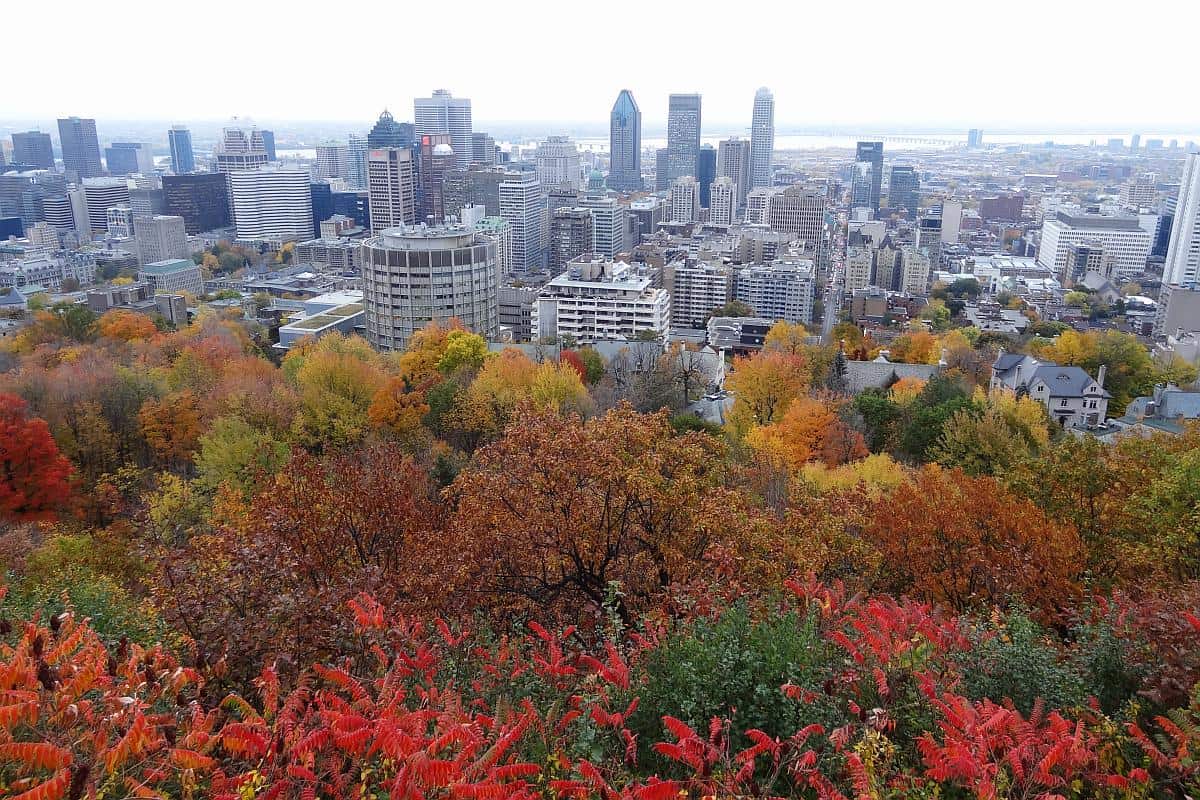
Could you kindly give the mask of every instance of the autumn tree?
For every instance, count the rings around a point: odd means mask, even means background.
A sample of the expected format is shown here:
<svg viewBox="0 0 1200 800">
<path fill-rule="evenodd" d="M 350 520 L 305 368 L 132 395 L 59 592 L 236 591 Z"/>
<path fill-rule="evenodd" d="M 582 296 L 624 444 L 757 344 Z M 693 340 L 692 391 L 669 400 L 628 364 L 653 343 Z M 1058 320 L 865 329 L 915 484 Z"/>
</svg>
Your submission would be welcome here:
<svg viewBox="0 0 1200 800">
<path fill-rule="evenodd" d="M 752 428 L 746 437 L 746 443 L 761 456 L 778 461 L 794 471 L 810 461 L 821 460 L 829 466 L 835 466 L 866 456 L 868 452 L 860 434 L 848 428 L 839 415 L 837 404 L 828 399 L 804 396 L 793 400 L 777 423 Z"/>
<path fill-rule="evenodd" d="M 143 435 L 159 463 L 168 468 L 185 469 L 191 464 L 192 456 L 199 445 L 199 439 L 202 432 L 202 422 L 198 399 L 189 389 L 158 399 L 149 399 L 143 404 L 138 416 Z"/>
<path fill-rule="evenodd" d="M 1005 491 L 991 478 L 973 478 L 960 471 L 929 465 L 919 471 L 910 487 L 901 488 L 876 503 L 867 535 L 882 555 L 881 589 L 944 604 L 957 611 L 996 604 L 1024 603 L 1050 618 L 1061 614 L 1079 591 L 1078 579 L 1084 567 L 1084 554 L 1077 531 L 1070 525 L 1049 518 L 1036 506 Z"/>
<path fill-rule="evenodd" d="M 447 582 L 446 592 L 471 587 L 462 599 L 539 615 L 599 614 L 606 603 L 614 603 L 627 621 L 675 582 L 704 569 L 702 559 L 711 544 L 732 533 L 727 520 L 738 503 L 722 486 L 721 444 L 703 433 L 673 434 L 667 414 L 641 415 L 624 406 L 587 422 L 556 415 L 530 415 L 511 425 L 500 440 L 480 450 L 449 491 L 458 506 L 450 527 L 453 583 Z"/>
<path fill-rule="evenodd" d="M 151 318 L 146 315 L 123 309 L 113 309 L 101 316 L 97 322 L 97 331 L 101 337 L 129 342 L 150 339 L 158 334 L 158 330 Z"/>
<path fill-rule="evenodd" d="M 784 413 L 791 401 L 809 389 L 810 377 L 807 360 L 802 356 L 776 351 L 763 352 L 751 357 L 735 358 L 732 371 L 726 379 L 726 386 L 734 393 L 735 403 L 729 418 L 734 430 L 744 435 L 754 425 L 765 425 L 773 423 Z"/>
<path fill-rule="evenodd" d="M 291 350 L 284 362 L 284 371 L 292 377 L 300 395 L 300 411 L 293 426 L 297 439 L 312 449 L 333 448 L 354 444 L 362 440 L 369 428 L 368 412 L 373 399 L 386 378 L 379 355 L 360 337 L 329 334 L 310 346 Z"/>
<path fill-rule="evenodd" d="M 70 490 L 71 465 L 60 453 L 45 420 L 29 415 L 27 403 L 10 394 L 0 394 L 0 520 L 22 521 L 54 518 L 56 511 L 66 503 Z"/>
</svg>

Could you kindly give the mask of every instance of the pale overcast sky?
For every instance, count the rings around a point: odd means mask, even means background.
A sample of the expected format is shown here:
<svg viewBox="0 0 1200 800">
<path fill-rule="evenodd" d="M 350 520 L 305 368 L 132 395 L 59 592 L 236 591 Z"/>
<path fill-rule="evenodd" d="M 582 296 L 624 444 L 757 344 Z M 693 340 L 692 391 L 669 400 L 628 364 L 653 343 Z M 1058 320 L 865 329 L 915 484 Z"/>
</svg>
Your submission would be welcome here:
<svg viewBox="0 0 1200 800">
<path fill-rule="evenodd" d="M 1194 39 L 1200 17 L 1197 0 L 1144 3 L 1104 0 L 980 0 L 722 2 L 604 1 L 453 2 L 209 0 L 198 2 L 60 0 L 54 3 L 9 2 L 0 14 L 6 81 L 0 100 L 0 119 L 50 119 L 71 114 L 105 119 L 185 121 L 226 119 L 235 114 L 263 120 L 372 120 L 385 105 L 400 119 L 411 119 L 413 97 L 441 87 L 471 99 L 476 121 L 525 120 L 603 124 L 619 89 L 631 88 L 650 130 L 664 125 L 668 92 L 701 92 L 705 127 L 749 123 L 753 93 L 762 84 L 775 91 L 777 126 L 821 127 L 860 124 L 932 129 L 975 126 L 1013 130 L 1100 130 L 1129 127 L 1170 131 L 1200 130 L 1199 71 Z"/>
</svg>

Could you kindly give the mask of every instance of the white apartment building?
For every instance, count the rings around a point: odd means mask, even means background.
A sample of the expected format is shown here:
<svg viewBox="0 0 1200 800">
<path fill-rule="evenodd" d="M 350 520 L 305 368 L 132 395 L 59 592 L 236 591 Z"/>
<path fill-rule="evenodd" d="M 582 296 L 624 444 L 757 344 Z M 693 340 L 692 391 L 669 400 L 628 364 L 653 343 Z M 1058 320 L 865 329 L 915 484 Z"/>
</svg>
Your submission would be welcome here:
<svg viewBox="0 0 1200 800">
<path fill-rule="evenodd" d="M 753 265 L 742 268 L 737 275 L 736 288 L 736 298 L 752 307 L 755 316 L 767 319 L 802 323 L 808 325 L 812 323 L 815 294 L 815 272 L 812 260 L 802 259 L 776 260 L 769 265 Z"/>
<path fill-rule="evenodd" d="M 902 247 L 900 253 L 900 291 L 907 294 L 917 296 L 926 296 L 929 292 L 929 284 L 931 268 L 931 263 L 927 251 L 911 247 Z"/>
<path fill-rule="evenodd" d="M 570 338 L 581 344 L 603 341 L 630 341 L 645 333 L 666 337 L 670 322 L 670 301 L 667 290 L 651 287 L 651 278 L 623 262 L 613 262 L 591 253 L 569 262 L 567 271 L 548 282 L 540 291 L 533 307 L 531 323 L 533 340 Z"/>
<path fill-rule="evenodd" d="M 1121 217 L 1081 214 L 1059 211 L 1052 217 L 1048 217 L 1043 224 L 1037 263 L 1053 271 L 1059 280 L 1063 281 L 1067 275 L 1068 253 L 1071 245 L 1094 240 L 1099 242 L 1106 253 L 1111 253 L 1114 260 L 1115 274 L 1120 279 L 1143 271 L 1152 246 L 1152 235 L 1143 229 L 1136 217 Z"/>
<path fill-rule="evenodd" d="M 713 225 L 729 226 L 735 224 L 737 202 L 736 187 L 731 178 L 726 177 L 718 177 L 710 187 L 709 223 Z"/>
<path fill-rule="evenodd" d="M 621 204 L 615 199 L 606 197 L 587 196 L 576 203 L 576 207 L 586 208 L 592 213 L 592 252 L 613 260 L 631 246 L 628 240 L 629 224 L 629 208 Z"/>
<path fill-rule="evenodd" d="M 766 225 L 768 218 L 772 197 L 781 190 L 770 187 L 761 187 L 750 191 L 746 197 L 744 223 L 754 225 Z"/>
<path fill-rule="evenodd" d="M 582 176 L 580 156 L 575 144 L 568 136 L 551 136 L 537 146 L 534 156 L 538 178 L 542 185 L 548 189 L 563 187 L 578 189 L 582 187 Z"/>
<path fill-rule="evenodd" d="M 390 228 L 414 224 L 416 220 L 415 176 L 412 151 L 407 148 L 377 148 L 369 151 L 367 160 L 370 227 L 374 234 Z"/>
<path fill-rule="evenodd" d="M 845 292 L 852 292 L 873 285 L 873 272 L 874 250 L 869 247 L 849 247 L 846 252 L 845 267 Z"/>
<path fill-rule="evenodd" d="M 696 222 L 699 218 L 700 207 L 700 191 L 699 184 L 695 178 L 691 175 L 678 177 L 670 186 L 668 202 L 670 221 L 676 223 Z"/>
<path fill-rule="evenodd" d="M 1163 274 L 1163 284 L 1185 285 L 1200 282 L 1200 153 L 1190 153 L 1187 157 L 1175 212 Z"/>
<path fill-rule="evenodd" d="M 546 191 L 532 171 L 511 174 L 499 184 L 499 205 L 500 217 L 509 224 L 512 234 L 512 271 L 524 274 L 540 270 L 546 266 L 549 219 Z"/>
<path fill-rule="evenodd" d="M 701 328 L 712 311 L 728 303 L 733 297 L 733 269 L 723 264 L 702 261 L 682 260 L 665 265 L 663 269 L 663 284 L 670 297 L 670 321 L 673 326 L 687 328 Z"/>
<path fill-rule="evenodd" d="M 512 227 L 506 220 L 495 216 L 483 217 L 472 223 L 477 231 L 488 237 L 496 244 L 498 269 L 501 280 L 507 279 L 512 271 Z"/>
<path fill-rule="evenodd" d="M 173 259 L 185 259 L 190 255 L 184 218 L 180 216 L 163 215 L 147 216 L 136 215 L 134 219 L 134 229 L 139 263 L 148 264 Z"/>
<path fill-rule="evenodd" d="M 1157 186 L 1158 174 L 1153 172 L 1144 172 L 1135 176 L 1126 183 L 1122 188 L 1120 199 L 1122 205 L 1128 208 L 1138 209 L 1151 206 L 1157 195 Z"/>
<path fill-rule="evenodd" d="M 266 168 L 260 170 L 228 172 L 228 180 L 231 215 L 238 239 L 308 240 L 313 235 L 313 216 L 309 173 L 303 171 Z"/>
<path fill-rule="evenodd" d="M 789 234 L 793 240 L 803 241 L 814 246 L 819 246 L 823 239 L 826 204 L 827 199 L 823 190 L 797 184 L 774 192 L 767 196 L 767 208 L 765 222 L 774 230 Z"/>
</svg>

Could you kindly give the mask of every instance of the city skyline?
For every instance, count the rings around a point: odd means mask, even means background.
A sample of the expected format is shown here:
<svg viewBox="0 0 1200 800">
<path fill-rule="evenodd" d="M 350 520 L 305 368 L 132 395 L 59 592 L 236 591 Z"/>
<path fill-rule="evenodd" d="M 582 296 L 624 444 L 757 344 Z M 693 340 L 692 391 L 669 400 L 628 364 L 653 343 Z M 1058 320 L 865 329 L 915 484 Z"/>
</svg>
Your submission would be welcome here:
<svg viewBox="0 0 1200 800">
<path fill-rule="evenodd" d="M 697 92 L 704 96 L 704 117 L 712 125 L 745 124 L 747 98 L 765 84 L 776 93 L 776 126 L 882 125 L 1051 129 L 1077 126 L 1083 108 L 1094 129 L 1139 127 L 1184 131 L 1200 129 L 1200 116 L 1193 105 L 1179 102 L 1168 81 L 1148 81 L 1140 70 L 1112 70 L 1081 76 L 1077 50 L 1060 46 L 1060 31 L 1069 30 L 1093 52 L 1120 52 L 1129 41 L 1157 41 L 1155 72 L 1184 75 L 1190 67 L 1183 34 L 1200 13 L 1180 3 L 1166 15 L 1127 15 L 1119 26 L 1073 8 L 1022 1 L 1004 7 L 1008 20 L 1026 13 L 1039 24 L 1022 27 L 1018 53 L 1010 31 L 988 13 L 945 3 L 926 4 L 918 15 L 912 7 L 868 3 L 857 16 L 852 38 L 817 35 L 816 31 L 847 31 L 844 8 L 805 8 L 803 47 L 807 63 L 827 65 L 828 76 L 786 81 L 797 45 L 756 46 L 755 57 L 728 64 L 700 57 L 681 80 L 666 49 L 617 45 L 608 51 L 602 80 L 582 80 L 578 70 L 513 71 L 503 68 L 507 54 L 494 28 L 463 23 L 455 32 L 455 57 L 446 59 L 441 37 L 412 37 L 404 41 L 405 61 L 420 68 L 394 69 L 387 24 L 372 24 L 362 29 L 362 46 L 353 50 L 357 74 L 370 77 L 325 93 L 336 84 L 323 58 L 281 59 L 274 48 L 247 48 L 232 59 L 179 59 L 170 70 L 147 70 L 136 92 L 107 94 L 101 103 L 84 83 L 67 79 L 68 61 L 46 63 L 37 37 L 13 37 L 6 43 L 14 63 L 43 63 L 57 91 L 45 93 L 36 81 L 19 81 L 6 92 L 6 113 L 24 119 L 50 119 L 70 114 L 105 119 L 192 121 L 226 119 L 236 114 L 263 120 L 373 120 L 384 106 L 404 120 L 413 100 L 440 86 L 473 100 L 476 123 L 528 120 L 563 123 L 603 122 L 618 90 L 628 87 L 638 99 L 648 133 L 665 123 L 668 94 Z M 611 12 L 590 21 L 580 41 L 622 42 L 617 29 L 631 21 L 678 41 L 747 41 L 763 22 L 757 15 L 723 16 L 718 29 L 703 15 L 685 19 L 667 9 L 618 3 Z M 137 0 L 120 20 L 81 3 L 67 3 L 75 23 L 59 34 L 67 51 L 103 40 L 158 41 L 168 39 L 160 8 Z M 218 33 L 225 15 L 237 13 L 241 30 L 260 29 L 292 48 L 317 48 L 320 34 L 309 16 L 219 1 L 188 23 L 197 42 Z M 937 83 L 936 102 L 915 106 L 910 92 L 892 91 L 885 44 L 915 36 L 952 44 L 945 59 L 914 64 L 927 70 L 921 81 Z M 405 9 L 405 23 L 417 30 L 445 24 L 439 9 Z M 37 29 L 36 11 L 20 5 L 6 12 L 13 30 Z M 534 1 L 513 14 L 514 22 L 551 19 L 548 4 Z M 368 1 L 361 17 L 384 23 L 400 14 L 394 7 Z M 846 58 L 850 49 L 876 57 Z M 1061 84 L 1071 81 L 1068 101 Z"/>
</svg>

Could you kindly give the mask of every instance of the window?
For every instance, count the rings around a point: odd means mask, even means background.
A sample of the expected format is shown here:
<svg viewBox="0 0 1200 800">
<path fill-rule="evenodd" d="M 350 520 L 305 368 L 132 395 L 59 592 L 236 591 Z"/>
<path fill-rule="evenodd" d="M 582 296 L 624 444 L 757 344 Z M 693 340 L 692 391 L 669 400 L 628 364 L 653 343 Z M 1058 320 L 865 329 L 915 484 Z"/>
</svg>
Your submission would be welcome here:
<svg viewBox="0 0 1200 800">
<path fill-rule="evenodd" d="M 1060 406 L 1065 408 L 1068 404 L 1068 400 L 1064 398 L 1060 400 Z"/>
</svg>

